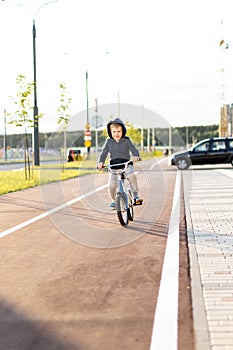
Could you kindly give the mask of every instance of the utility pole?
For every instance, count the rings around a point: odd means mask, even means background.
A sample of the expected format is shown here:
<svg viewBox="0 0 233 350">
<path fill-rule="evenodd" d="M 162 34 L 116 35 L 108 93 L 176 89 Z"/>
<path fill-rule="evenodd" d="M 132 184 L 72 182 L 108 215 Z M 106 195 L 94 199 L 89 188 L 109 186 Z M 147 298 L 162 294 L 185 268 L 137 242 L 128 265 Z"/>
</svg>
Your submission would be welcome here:
<svg viewBox="0 0 233 350">
<path fill-rule="evenodd" d="M 33 19 L 33 26 L 32 30 L 33 40 L 33 59 L 34 85 L 34 103 L 33 114 L 34 120 L 33 118 L 34 128 L 34 136 L 33 140 L 34 144 L 34 163 L 35 167 L 40 165 L 40 161 L 39 142 L 39 134 L 38 115 L 37 95 L 37 86 L 36 67 L 36 32 L 35 19 Z"/>
<path fill-rule="evenodd" d="M 142 104 L 142 119 L 141 134 L 141 150 L 143 153 L 144 149 L 144 107 Z"/>
<path fill-rule="evenodd" d="M 120 110 L 120 94 L 118 90 L 118 117 L 120 118 L 121 111 Z"/>
<path fill-rule="evenodd" d="M 6 119 L 7 113 L 5 108 L 4 110 L 4 149 L 5 157 L 5 161 L 7 161 L 7 136 L 6 123 Z"/>
<path fill-rule="evenodd" d="M 85 135 L 84 139 L 85 139 L 84 145 L 86 146 L 87 150 L 87 157 L 91 156 L 90 155 L 91 139 L 91 135 L 89 119 L 89 104 L 88 87 L 88 71 L 86 71 L 86 104 L 87 108 L 86 115 L 86 120 Z"/>
<path fill-rule="evenodd" d="M 97 115 L 98 111 L 98 100 L 96 97 L 95 102 L 95 106 L 96 118 L 95 133 L 96 153 L 96 159 L 98 162 L 98 113 Z"/>
</svg>

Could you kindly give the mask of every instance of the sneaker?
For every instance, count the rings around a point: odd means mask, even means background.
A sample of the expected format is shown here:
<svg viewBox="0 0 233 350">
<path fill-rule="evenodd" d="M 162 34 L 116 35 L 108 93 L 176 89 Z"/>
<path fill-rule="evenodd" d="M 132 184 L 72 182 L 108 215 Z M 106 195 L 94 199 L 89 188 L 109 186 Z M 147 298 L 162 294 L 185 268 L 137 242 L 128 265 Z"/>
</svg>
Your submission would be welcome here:
<svg viewBox="0 0 233 350">
<path fill-rule="evenodd" d="M 114 201 L 113 200 L 110 204 L 110 208 L 112 209 L 116 209 L 116 206 Z"/>
<path fill-rule="evenodd" d="M 134 205 L 141 205 L 143 200 L 144 199 L 140 199 L 140 197 L 136 196 L 134 198 Z"/>
</svg>

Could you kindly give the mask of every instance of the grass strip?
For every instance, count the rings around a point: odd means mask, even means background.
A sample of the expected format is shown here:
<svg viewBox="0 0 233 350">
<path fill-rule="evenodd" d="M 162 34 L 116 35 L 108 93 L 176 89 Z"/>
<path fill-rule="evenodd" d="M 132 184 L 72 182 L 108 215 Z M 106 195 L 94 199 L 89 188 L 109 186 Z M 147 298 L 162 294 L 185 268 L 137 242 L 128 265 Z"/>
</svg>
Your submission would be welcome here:
<svg viewBox="0 0 233 350">
<path fill-rule="evenodd" d="M 0 195 L 18 191 L 52 182 L 63 181 L 72 178 L 95 172 L 97 170 L 90 164 L 84 167 L 79 167 L 78 164 L 67 164 L 62 168 L 58 163 L 53 165 L 48 165 L 40 167 L 34 167 L 33 171 L 31 168 L 31 177 L 25 180 L 25 172 L 24 168 L 18 170 L 8 171 L 4 171 L 0 172 Z"/>
</svg>

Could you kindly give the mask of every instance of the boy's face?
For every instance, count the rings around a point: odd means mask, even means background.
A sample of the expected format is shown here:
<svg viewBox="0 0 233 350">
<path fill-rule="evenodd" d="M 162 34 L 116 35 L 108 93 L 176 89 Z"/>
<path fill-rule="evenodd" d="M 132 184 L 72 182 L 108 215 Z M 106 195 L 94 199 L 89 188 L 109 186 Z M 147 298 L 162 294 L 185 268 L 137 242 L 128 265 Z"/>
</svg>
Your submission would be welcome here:
<svg viewBox="0 0 233 350">
<path fill-rule="evenodd" d="M 111 132 L 113 139 L 117 142 L 121 139 L 122 135 L 123 131 L 122 133 L 122 128 L 121 126 L 115 127 L 117 126 L 111 126 Z"/>
</svg>

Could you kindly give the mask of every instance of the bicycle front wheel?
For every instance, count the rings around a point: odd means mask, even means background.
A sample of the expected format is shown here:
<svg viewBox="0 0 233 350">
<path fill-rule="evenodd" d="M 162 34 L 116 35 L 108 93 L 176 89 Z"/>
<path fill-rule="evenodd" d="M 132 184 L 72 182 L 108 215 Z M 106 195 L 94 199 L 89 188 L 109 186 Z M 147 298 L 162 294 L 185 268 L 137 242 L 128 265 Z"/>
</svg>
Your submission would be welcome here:
<svg viewBox="0 0 233 350">
<path fill-rule="evenodd" d="M 116 205 L 117 213 L 119 221 L 122 226 L 127 226 L 128 224 L 128 211 L 126 201 L 124 197 L 125 196 L 118 195 L 116 199 Z"/>
<path fill-rule="evenodd" d="M 131 191 L 129 191 L 128 198 L 129 203 L 128 212 L 128 219 L 131 221 L 133 221 L 134 217 L 134 210 L 132 196 Z"/>
</svg>

